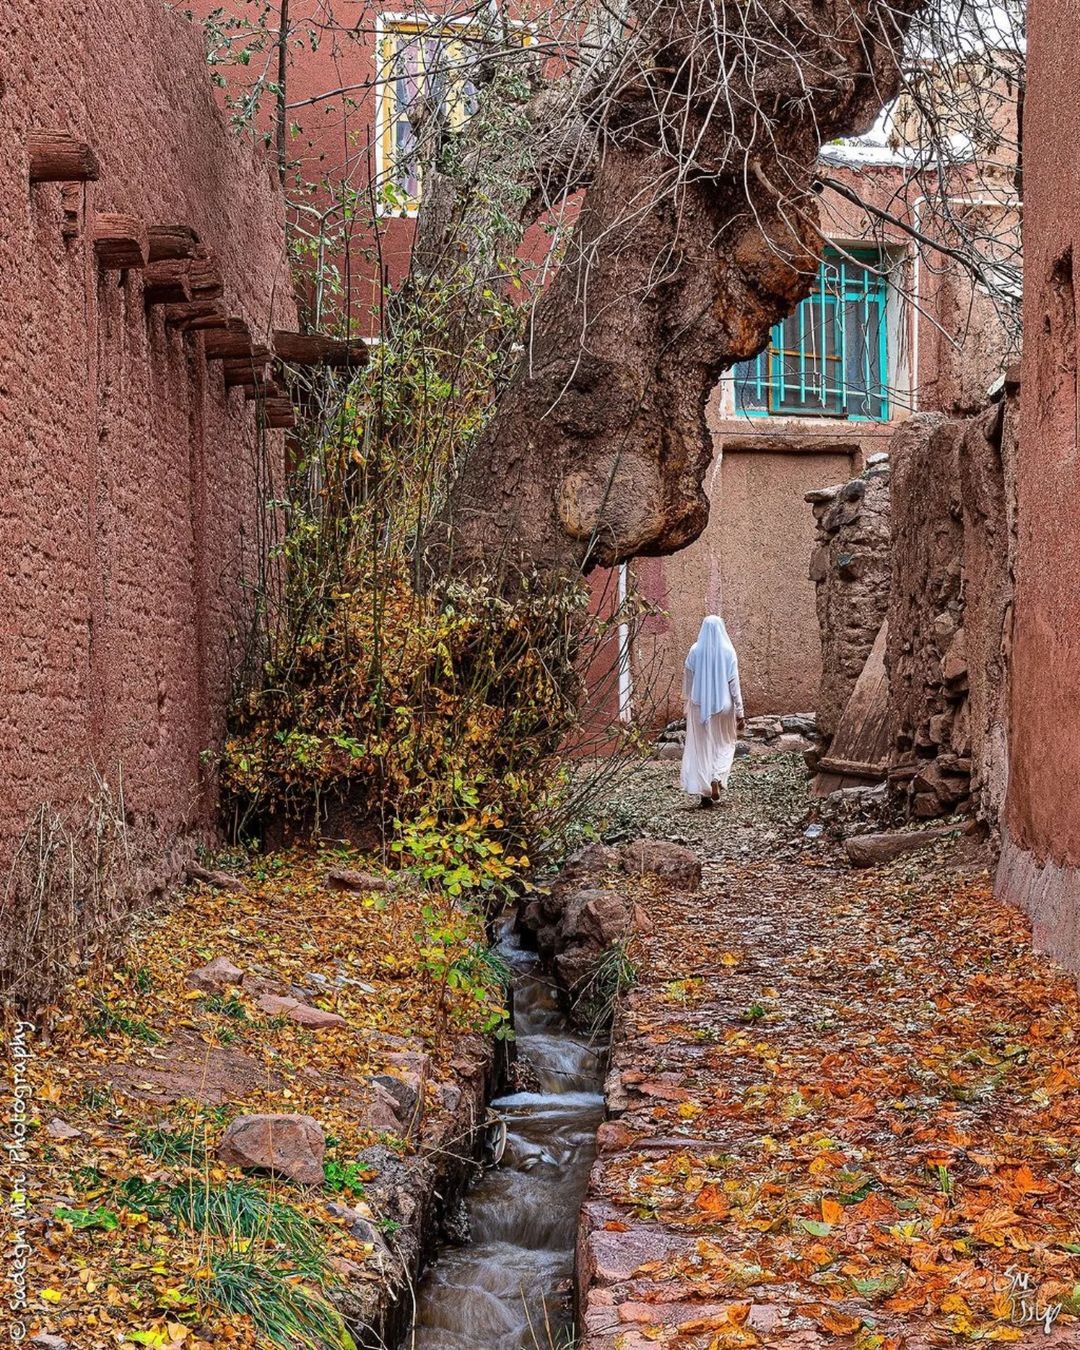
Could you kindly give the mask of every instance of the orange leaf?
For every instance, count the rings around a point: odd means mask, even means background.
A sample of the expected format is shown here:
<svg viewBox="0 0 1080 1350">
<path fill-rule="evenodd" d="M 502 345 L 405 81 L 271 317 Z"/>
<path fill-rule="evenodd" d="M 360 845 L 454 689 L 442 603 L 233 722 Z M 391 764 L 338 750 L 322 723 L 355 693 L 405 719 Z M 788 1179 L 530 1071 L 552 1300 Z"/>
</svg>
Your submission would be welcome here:
<svg viewBox="0 0 1080 1350">
<path fill-rule="evenodd" d="M 850 1315 L 838 1309 L 825 1309 L 816 1315 L 815 1319 L 822 1328 L 836 1335 L 847 1335 L 858 1331 L 862 1324 L 861 1318 Z"/>
<path fill-rule="evenodd" d="M 820 1208 L 823 1221 L 831 1225 L 841 1222 L 844 1216 L 844 1208 L 839 1202 L 823 1197 Z"/>
<path fill-rule="evenodd" d="M 887 1217 L 891 1219 L 896 1217 L 897 1211 L 892 1201 L 878 1191 L 871 1191 L 864 1200 L 854 1207 L 857 1219 L 863 1221 Z"/>
<path fill-rule="evenodd" d="M 695 1202 L 698 1209 L 715 1216 L 722 1217 L 728 1214 L 730 1207 L 728 1199 L 722 1190 L 714 1185 L 707 1185 L 699 1192 Z"/>
</svg>

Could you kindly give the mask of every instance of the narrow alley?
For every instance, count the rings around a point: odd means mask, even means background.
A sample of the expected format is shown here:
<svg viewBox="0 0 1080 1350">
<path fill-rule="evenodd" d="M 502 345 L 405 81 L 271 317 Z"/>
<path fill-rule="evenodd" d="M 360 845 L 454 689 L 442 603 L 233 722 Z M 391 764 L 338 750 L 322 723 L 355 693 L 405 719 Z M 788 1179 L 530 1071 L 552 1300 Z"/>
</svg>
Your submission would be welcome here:
<svg viewBox="0 0 1080 1350">
<path fill-rule="evenodd" d="M 650 932 L 632 945 L 637 981 L 618 1014 L 599 1151 L 578 1239 L 583 1345 L 590 1350 L 842 1345 L 879 1350 L 984 1341 L 1047 1345 L 1077 1345 L 1080 1308 L 1080 1008 L 1075 987 L 1056 967 L 1031 953 L 1025 918 L 994 900 L 985 857 L 966 837 L 868 872 L 854 872 L 820 839 L 805 839 L 797 771 L 789 758 L 739 761 L 730 796 L 718 812 L 686 811 L 667 765 L 651 767 L 620 809 L 650 830 L 694 847 L 705 861 L 701 890 L 649 897 Z"/>
</svg>

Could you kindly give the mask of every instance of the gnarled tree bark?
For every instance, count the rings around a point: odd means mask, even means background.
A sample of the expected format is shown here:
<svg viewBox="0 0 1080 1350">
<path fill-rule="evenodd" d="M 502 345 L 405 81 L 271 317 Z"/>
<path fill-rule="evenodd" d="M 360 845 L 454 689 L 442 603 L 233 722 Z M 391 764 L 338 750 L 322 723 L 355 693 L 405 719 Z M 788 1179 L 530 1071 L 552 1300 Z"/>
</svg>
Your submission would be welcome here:
<svg viewBox="0 0 1080 1350">
<path fill-rule="evenodd" d="M 903 33 L 922 0 L 754 0 L 717 6 L 686 0 L 658 0 L 646 14 L 639 9 L 618 78 L 612 81 L 601 124 L 598 157 L 570 248 L 555 280 L 537 303 L 522 361 L 489 426 L 463 468 L 445 520 L 429 538 L 429 555 L 440 571 L 587 569 L 638 555 L 670 553 L 692 542 L 707 523 L 708 505 L 701 483 L 712 452 L 704 408 L 722 371 L 763 348 L 771 326 L 808 294 L 821 243 L 813 184 L 819 147 L 828 138 L 865 131 L 897 89 Z"/>
</svg>

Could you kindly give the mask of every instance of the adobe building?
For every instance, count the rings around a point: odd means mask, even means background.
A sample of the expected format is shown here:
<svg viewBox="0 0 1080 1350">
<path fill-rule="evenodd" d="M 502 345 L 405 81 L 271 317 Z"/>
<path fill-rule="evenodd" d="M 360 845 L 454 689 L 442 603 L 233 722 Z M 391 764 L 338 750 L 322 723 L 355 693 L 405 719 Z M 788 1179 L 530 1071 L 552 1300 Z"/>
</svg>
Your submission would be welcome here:
<svg viewBox="0 0 1080 1350">
<path fill-rule="evenodd" d="M 1072 969 L 1080 972 L 1080 580 L 1077 575 L 1080 474 L 1078 470 L 1078 347 L 1074 257 L 1080 244 L 1080 151 L 1074 134 L 1076 67 L 1073 39 L 1080 26 L 1080 10 L 1074 0 L 1052 0 L 1031 6 L 1028 31 L 1030 77 L 1025 112 L 1025 267 L 1020 449 L 1016 467 L 1016 587 L 1011 639 L 1011 681 L 1009 719 L 1009 771 L 997 883 L 999 894 L 1025 908 L 1032 918 L 1036 943 Z"/>
<path fill-rule="evenodd" d="M 25 6 L 0 9 L 0 46 L 19 58 L 6 63 L 0 82 L 0 403 L 4 428 L 0 582 L 0 867 L 6 877 L 14 843 L 37 808 L 47 803 L 77 830 L 100 774 L 122 805 L 132 840 L 151 838 L 163 873 L 174 871 L 215 823 L 215 797 L 202 758 L 222 742 L 225 705 L 240 654 L 266 539 L 265 499 L 282 462 L 285 415 L 255 370 L 274 331 L 295 329 L 280 185 L 265 157 L 231 130 L 218 109 L 207 72 L 202 31 L 155 0 L 129 0 L 119 24 L 112 6 L 45 3 L 34 7 L 32 40 Z"/>
</svg>

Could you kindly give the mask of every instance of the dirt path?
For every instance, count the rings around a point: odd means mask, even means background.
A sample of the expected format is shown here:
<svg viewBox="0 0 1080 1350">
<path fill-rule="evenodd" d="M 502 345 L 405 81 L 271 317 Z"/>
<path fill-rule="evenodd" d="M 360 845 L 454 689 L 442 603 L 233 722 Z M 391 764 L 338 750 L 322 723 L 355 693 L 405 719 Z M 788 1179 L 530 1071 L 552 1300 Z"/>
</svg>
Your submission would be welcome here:
<svg viewBox="0 0 1080 1350">
<path fill-rule="evenodd" d="M 985 1341 L 1080 1346 L 1080 1006 L 1074 984 L 1030 952 L 1024 919 L 994 902 L 984 860 L 929 853 L 868 874 L 853 874 L 824 842 L 808 842 L 797 820 L 802 787 L 791 759 L 741 763 L 729 801 L 716 813 L 685 812 L 670 766 L 656 766 L 620 801 L 629 824 L 692 844 L 706 863 L 702 892 L 649 901 L 654 932 L 637 944 L 637 985 L 621 1006 L 608 1091 L 609 1111 L 582 1225 L 578 1259 L 586 1350 L 833 1345 L 885 1350 Z M 1048 1336 L 1036 1319 L 1057 1305 Z"/>
</svg>

